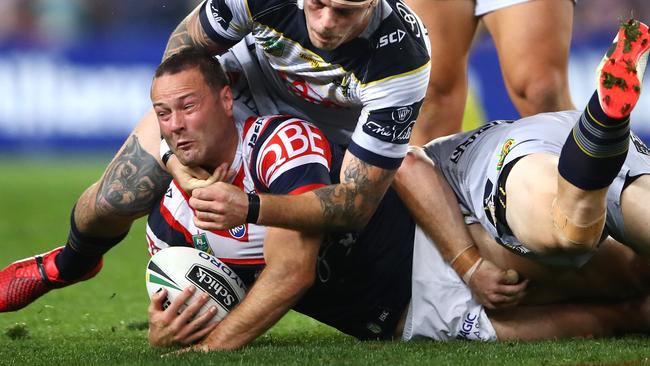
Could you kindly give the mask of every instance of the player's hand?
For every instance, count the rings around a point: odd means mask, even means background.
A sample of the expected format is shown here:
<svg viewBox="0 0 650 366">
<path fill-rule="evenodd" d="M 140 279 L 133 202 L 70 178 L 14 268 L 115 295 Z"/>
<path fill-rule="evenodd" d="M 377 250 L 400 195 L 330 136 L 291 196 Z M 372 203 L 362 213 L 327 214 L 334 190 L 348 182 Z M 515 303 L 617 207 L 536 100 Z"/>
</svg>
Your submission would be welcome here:
<svg viewBox="0 0 650 366">
<path fill-rule="evenodd" d="M 218 181 L 226 181 L 233 177 L 234 173 L 229 169 L 229 165 L 225 163 L 222 164 L 214 170 L 211 174 L 207 171 L 199 167 L 188 167 L 184 165 L 172 154 L 167 163 L 167 168 L 170 173 L 183 190 L 190 194 L 191 194 L 194 189 L 206 187 Z"/>
<path fill-rule="evenodd" d="M 247 194 L 237 187 L 233 185 L 221 182 L 218 182 L 207 187 L 195 189 L 189 201 L 189 205 L 194 209 L 195 213 L 194 222 L 197 227 L 206 230 L 227 230 L 246 223 L 246 219 L 248 212 L 248 198 Z"/>
<path fill-rule="evenodd" d="M 196 290 L 195 286 L 190 286 L 172 301 L 167 309 L 163 309 L 163 304 L 167 296 L 167 290 L 160 291 L 153 296 L 148 310 L 149 316 L 149 342 L 152 347 L 164 347 L 193 344 L 202 339 L 216 327 L 218 323 L 209 324 L 209 322 L 217 313 L 217 309 L 213 306 L 206 312 L 200 316 L 195 317 L 202 306 L 208 301 L 209 297 L 207 294 L 201 294 L 198 300 L 191 303 L 179 314 L 179 311 L 184 303 L 190 299 Z"/>
<path fill-rule="evenodd" d="M 508 307 L 517 305 L 525 295 L 528 279 L 521 281 L 517 272 L 512 269 L 504 270 L 498 267 L 493 263 L 484 259 L 474 274 L 470 278 L 469 285 L 474 295 L 481 304 L 489 309 L 494 309 Z"/>
</svg>

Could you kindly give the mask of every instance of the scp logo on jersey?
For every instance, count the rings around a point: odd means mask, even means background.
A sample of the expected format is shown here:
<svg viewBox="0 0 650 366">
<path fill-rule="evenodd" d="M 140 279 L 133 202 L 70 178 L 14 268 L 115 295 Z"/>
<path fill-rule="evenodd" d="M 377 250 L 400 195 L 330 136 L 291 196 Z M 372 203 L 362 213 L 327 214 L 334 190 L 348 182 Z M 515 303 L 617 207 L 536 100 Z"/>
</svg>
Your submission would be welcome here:
<svg viewBox="0 0 650 366">
<path fill-rule="evenodd" d="M 233 228 L 229 230 L 230 235 L 235 238 L 238 239 L 239 239 L 243 238 L 246 234 L 246 225 L 240 225 L 238 226 Z"/>
<path fill-rule="evenodd" d="M 279 176 L 285 172 L 297 166 L 314 163 L 321 164 L 330 170 L 331 152 L 326 139 L 320 130 L 308 123 L 300 120 L 292 119 L 281 123 L 261 147 L 256 166 L 256 173 L 261 182 L 268 186 Z"/>
<path fill-rule="evenodd" d="M 210 5 L 211 12 L 214 20 L 218 22 L 224 30 L 227 30 L 233 17 L 232 12 L 229 8 L 224 1 L 213 0 Z"/>
<path fill-rule="evenodd" d="M 401 42 L 406 34 L 406 32 L 400 29 L 397 30 L 392 32 L 388 34 L 381 36 L 378 41 L 376 48 L 380 48 L 386 46 L 390 44 L 397 43 Z"/>
</svg>

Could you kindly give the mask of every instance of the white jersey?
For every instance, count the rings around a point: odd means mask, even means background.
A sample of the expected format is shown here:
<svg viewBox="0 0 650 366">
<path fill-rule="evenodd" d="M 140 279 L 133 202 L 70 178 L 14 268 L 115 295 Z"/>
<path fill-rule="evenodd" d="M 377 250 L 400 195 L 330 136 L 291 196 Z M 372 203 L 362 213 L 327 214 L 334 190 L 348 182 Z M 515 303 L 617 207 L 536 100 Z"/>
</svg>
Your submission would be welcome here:
<svg viewBox="0 0 650 366">
<path fill-rule="evenodd" d="M 428 37 L 420 20 L 403 2 L 395 0 L 379 0 L 370 23 L 360 36 L 331 51 L 320 50 L 311 44 L 307 31 L 302 0 L 207 0 L 200 9 L 200 20 L 204 31 L 219 45 L 234 45 L 246 37 L 242 47 L 233 47 L 232 52 L 242 65 L 241 69 L 251 89 L 270 95 L 276 100 L 277 111 L 257 109 L 258 114 L 281 113 L 301 117 L 317 125 L 333 143 L 349 145 L 348 150 L 365 162 L 387 169 L 397 169 L 406 153 L 410 136 L 427 88 L 430 67 Z"/>
<path fill-rule="evenodd" d="M 302 120 L 286 116 L 273 116 L 269 117 L 252 118 L 237 125 L 240 137 L 236 155 L 230 167 L 237 172 L 232 184 L 241 188 L 247 193 L 254 192 L 285 194 L 297 194 L 323 186 L 331 183 L 330 172 L 332 164 L 332 152 L 329 144 L 322 133 L 314 126 Z M 226 231 L 204 230 L 196 227 L 193 221 L 194 213 L 188 203 L 189 197 L 173 180 L 161 200 L 151 211 L 148 220 L 146 234 L 150 255 L 167 246 L 189 245 L 210 253 L 229 265 L 264 265 L 263 242 L 266 231 L 265 227 L 252 224 L 245 224 Z"/>
<path fill-rule="evenodd" d="M 568 135 L 582 113 L 578 111 L 565 111 L 540 114 L 514 121 L 492 121 L 479 129 L 434 140 L 425 147 L 427 154 L 436 164 L 450 184 L 460 202 L 462 210 L 472 215 L 499 243 L 519 254 L 540 259 L 513 236 L 498 232 L 496 224 L 495 201 L 497 194 L 497 181 L 504 166 L 516 159 L 534 153 L 547 153 L 559 155 Z M 624 230 L 620 208 L 620 197 L 626 177 L 650 173 L 650 151 L 637 136 L 631 133 L 630 140 L 630 148 L 625 162 L 619 174 L 610 187 L 608 193 L 607 228 L 610 234 L 618 240 L 624 240 Z M 570 261 L 559 263 L 560 258 L 552 258 L 549 263 L 572 265 L 578 265 L 584 260 L 576 257 L 576 264 Z"/>
</svg>

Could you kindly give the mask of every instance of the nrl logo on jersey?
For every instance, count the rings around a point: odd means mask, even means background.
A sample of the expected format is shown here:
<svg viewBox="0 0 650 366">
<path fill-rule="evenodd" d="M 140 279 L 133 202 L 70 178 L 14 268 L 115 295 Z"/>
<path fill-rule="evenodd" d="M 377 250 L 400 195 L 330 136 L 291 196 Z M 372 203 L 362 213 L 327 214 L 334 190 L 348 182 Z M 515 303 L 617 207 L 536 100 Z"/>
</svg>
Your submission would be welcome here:
<svg viewBox="0 0 650 366">
<path fill-rule="evenodd" d="M 271 37 L 263 41 L 261 45 L 264 51 L 276 57 L 280 57 L 283 55 L 285 46 L 283 42 L 279 38 Z"/>
<path fill-rule="evenodd" d="M 207 237 L 208 236 L 204 233 L 198 233 L 200 234 L 193 235 L 192 238 L 194 247 L 197 249 L 207 253 L 213 256 L 213 252 L 210 246 Z"/>
<path fill-rule="evenodd" d="M 344 97 L 348 98 L 350 94 L 350 84 L 351 78 L 349 74 L 345 74 L 342 78 L 338 78 L 334 80 L 333 79 L 333 84 L 337 86 L 341 92 L 341 93 Z"/>
</svg>

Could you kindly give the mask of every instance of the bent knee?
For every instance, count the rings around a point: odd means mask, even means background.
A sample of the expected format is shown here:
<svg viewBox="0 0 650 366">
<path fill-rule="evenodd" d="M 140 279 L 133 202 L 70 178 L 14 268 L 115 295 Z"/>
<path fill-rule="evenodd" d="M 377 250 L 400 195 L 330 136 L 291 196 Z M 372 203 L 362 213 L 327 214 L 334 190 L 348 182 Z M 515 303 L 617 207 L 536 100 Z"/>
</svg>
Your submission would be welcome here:
<svg viewBox="0 0 650 366">
<path fill-rule="evenodd" d="M 565 214 L 560 208 L 556 201 L 553 201 L 552 208 L 553 236 L 560 251 L 567 253 L 584 254 L 592 251 L 596 249 L 601 240 L 606 220 L 606 211 L 601 215 L 591 222 L 576 222 Z"/>
<path fill-rule="evenodd" d="M 596 250 L 600 241 L 600 236 L 582 239 L 583 240 L 573 240 L 567 237 L 561 232 L 555 232 L 554 248 L 546 248 L 554 254 L 567 255 L 580 255 L 590 253 Z"/>
<path fill-rule="evenodd" d="M 513 101 L 516 105 L 520 113 L 525 116 L 539 113 L 569 109 L 573 108 L 568 89 L 566 77 L 563 73 L 551 71 L 551 72 L 540 74 L 517 83 L 512 83 L 511 88 L 513 95 Z"/>
</svg>

